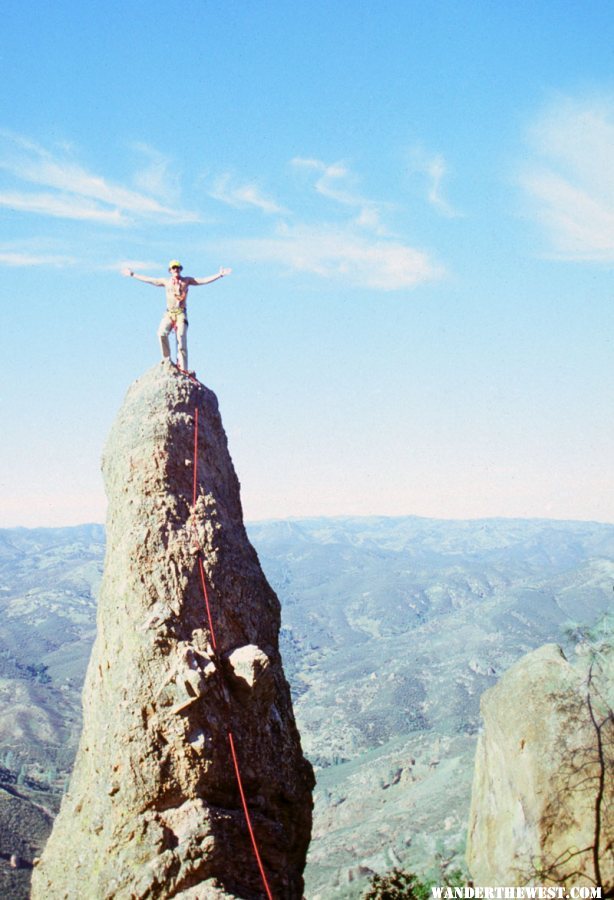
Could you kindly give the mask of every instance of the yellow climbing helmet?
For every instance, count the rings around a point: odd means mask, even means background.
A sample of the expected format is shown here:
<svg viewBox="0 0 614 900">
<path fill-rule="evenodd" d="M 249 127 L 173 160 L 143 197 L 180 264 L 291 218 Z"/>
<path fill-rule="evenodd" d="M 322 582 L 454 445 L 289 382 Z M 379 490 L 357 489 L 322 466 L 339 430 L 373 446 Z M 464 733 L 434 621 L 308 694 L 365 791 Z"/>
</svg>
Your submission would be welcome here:
<svg viewBox="0 0 614 900">
<path fill-rule="evenodd" d="M 174 259 L 169 262 L 168 269 L 171 270 L 172 268 L 176 268 L 183 269 L 182 265 L 178 260 Z"/>
</svg>

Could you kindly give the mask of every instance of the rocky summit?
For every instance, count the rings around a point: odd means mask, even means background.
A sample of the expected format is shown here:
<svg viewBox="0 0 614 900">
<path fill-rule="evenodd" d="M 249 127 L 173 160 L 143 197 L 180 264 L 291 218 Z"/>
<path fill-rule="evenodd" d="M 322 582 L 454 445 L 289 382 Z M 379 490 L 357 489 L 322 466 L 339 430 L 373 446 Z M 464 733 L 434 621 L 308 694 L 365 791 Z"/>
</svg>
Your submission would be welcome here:
<svg viewBox="0 0 614 900">
<path fill-rule="evenodd" d="M 133 383 L 114 424 L 102 460 L 109 503 L 106 558 L 98 611 L 97 634 L 83 691 L 84 724 L 73 775 L 49 840 L 33 876 L 33 900 L 97 898 L 261 898 L 269 891 L 276 898 L 301 898 L 303 890 L 303 871 L 311 830 L 313 772 L 303 755 L 278 648 L 280 610 L 277 597 L 268 584 L 244 529 L 238 482 L 229 454 L 215 394 L 165 361 Z"/>
</svg>

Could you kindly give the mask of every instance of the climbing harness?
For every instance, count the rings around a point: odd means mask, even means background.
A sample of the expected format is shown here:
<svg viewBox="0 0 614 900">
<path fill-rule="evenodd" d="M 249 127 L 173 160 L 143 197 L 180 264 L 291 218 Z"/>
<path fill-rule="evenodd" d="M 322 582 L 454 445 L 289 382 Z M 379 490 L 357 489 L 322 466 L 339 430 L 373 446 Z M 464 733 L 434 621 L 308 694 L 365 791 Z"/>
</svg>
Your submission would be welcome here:
<svg viewBox="0 0 614 900">
<path fill-rule="evenodd" d="M 268 900 L 274 900 L 270 889 L 264 867 L 262 862 L 243 787 L 239 764 L 232 732 L 228 730 L 228 739 L 234 771 L 243 809 L 244 815 L 251 841 L 252 847 L 262 881 Z M 203 551 L 198 543 L 197 546 L 199 574 L 208 621 L 212 648 L 217 654 L 217 647 L 212 615 L 209 600 L 206 577 L 203 564 Z M 198 448 L 199 426 L 198 406 L 195 406 L 194 415 L 194 440 L 193 461 L 192 524 L 193 526 L 198 492 Z M 193 382 L 202 386 L 192 373 L 184 372 Z"/>
<path fill-rule="evenodd" d="M 179 319 L 182 315 L 185 321 L 185 325 L 188 325 L 186 310 L 184 308 L 177 307 L 173 308 L 167 309 L 166 315 L 170 322 L 171 329 L 176 332 Z"/>
</svg>

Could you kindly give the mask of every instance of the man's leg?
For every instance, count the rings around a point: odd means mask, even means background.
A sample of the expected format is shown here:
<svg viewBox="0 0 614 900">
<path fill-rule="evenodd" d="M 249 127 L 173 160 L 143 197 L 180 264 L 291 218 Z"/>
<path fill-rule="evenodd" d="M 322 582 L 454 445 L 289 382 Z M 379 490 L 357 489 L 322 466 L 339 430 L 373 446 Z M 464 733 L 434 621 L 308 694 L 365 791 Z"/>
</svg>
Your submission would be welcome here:
<svg viewBox="0 0 614 900">
<path fill-rule="evenodd" d="M 178 316 L 176 333 L 177 339 L 177 354 L 178 366 L 186 372 L 188 369 L 187 336 L 187 331 L 188 325 L 184 316 Z"/>
<path fill-rule="evenodd" d="M 169 316 L 166 313 L 161 320 L 157 334 L 160 344 L 163 359 L 170 358 L 170 346 L 168 337 L 173 327 L 173 323 Z"/>
</svg>

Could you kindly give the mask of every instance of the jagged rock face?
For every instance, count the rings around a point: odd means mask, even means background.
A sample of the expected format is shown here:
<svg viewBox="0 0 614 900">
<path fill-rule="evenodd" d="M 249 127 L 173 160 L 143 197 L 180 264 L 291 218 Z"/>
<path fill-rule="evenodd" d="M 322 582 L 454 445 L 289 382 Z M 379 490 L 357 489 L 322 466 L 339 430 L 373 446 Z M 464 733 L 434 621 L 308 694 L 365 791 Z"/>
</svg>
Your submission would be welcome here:
<svg viewBox="0 0 614 900">
<path fill-rule="evenodd" d="M 102 462 L 109 502 L 106 561 L 98 614 L 98 630 L 84 689 L 84 727 L 70 787 L 33 880 L 33 898 L 154 898 L 263 897 L 265 892 L 242 808 L 227 735 L 232 734 L 256 840 L 269 886 L 274 898 L 301 898 L 303 886 L 302 874 L 311 830 L 313 772 L 303 756 L 278 649 L 279 602 L 267 582 L 243 526 L 239 490 L 214 394 L 163 362 L 133 384 L 112 429 Z M 196 479 L 193 466 L 195 409 L 199 418 Z M 211 611 L 212 636 L 202 587 L 201 562 Z"/>
<path fill-rule="evenodd" d="M 614 729 L 611 717 L 611 658 L 601 657 L 593 667 L 590 686 L 588 680 L 589 663 L 584 659 L 572 667 L 556 644 L 546 645 L 520 659 L 482 698 L 481 707 L 484 725 L 477 747 L 467 851 L 468 868 L 477 885 L 514 885 L 539 884 L 612 886 L 614 875 L 612 844 L 614 837 Z"/>
</svg>

